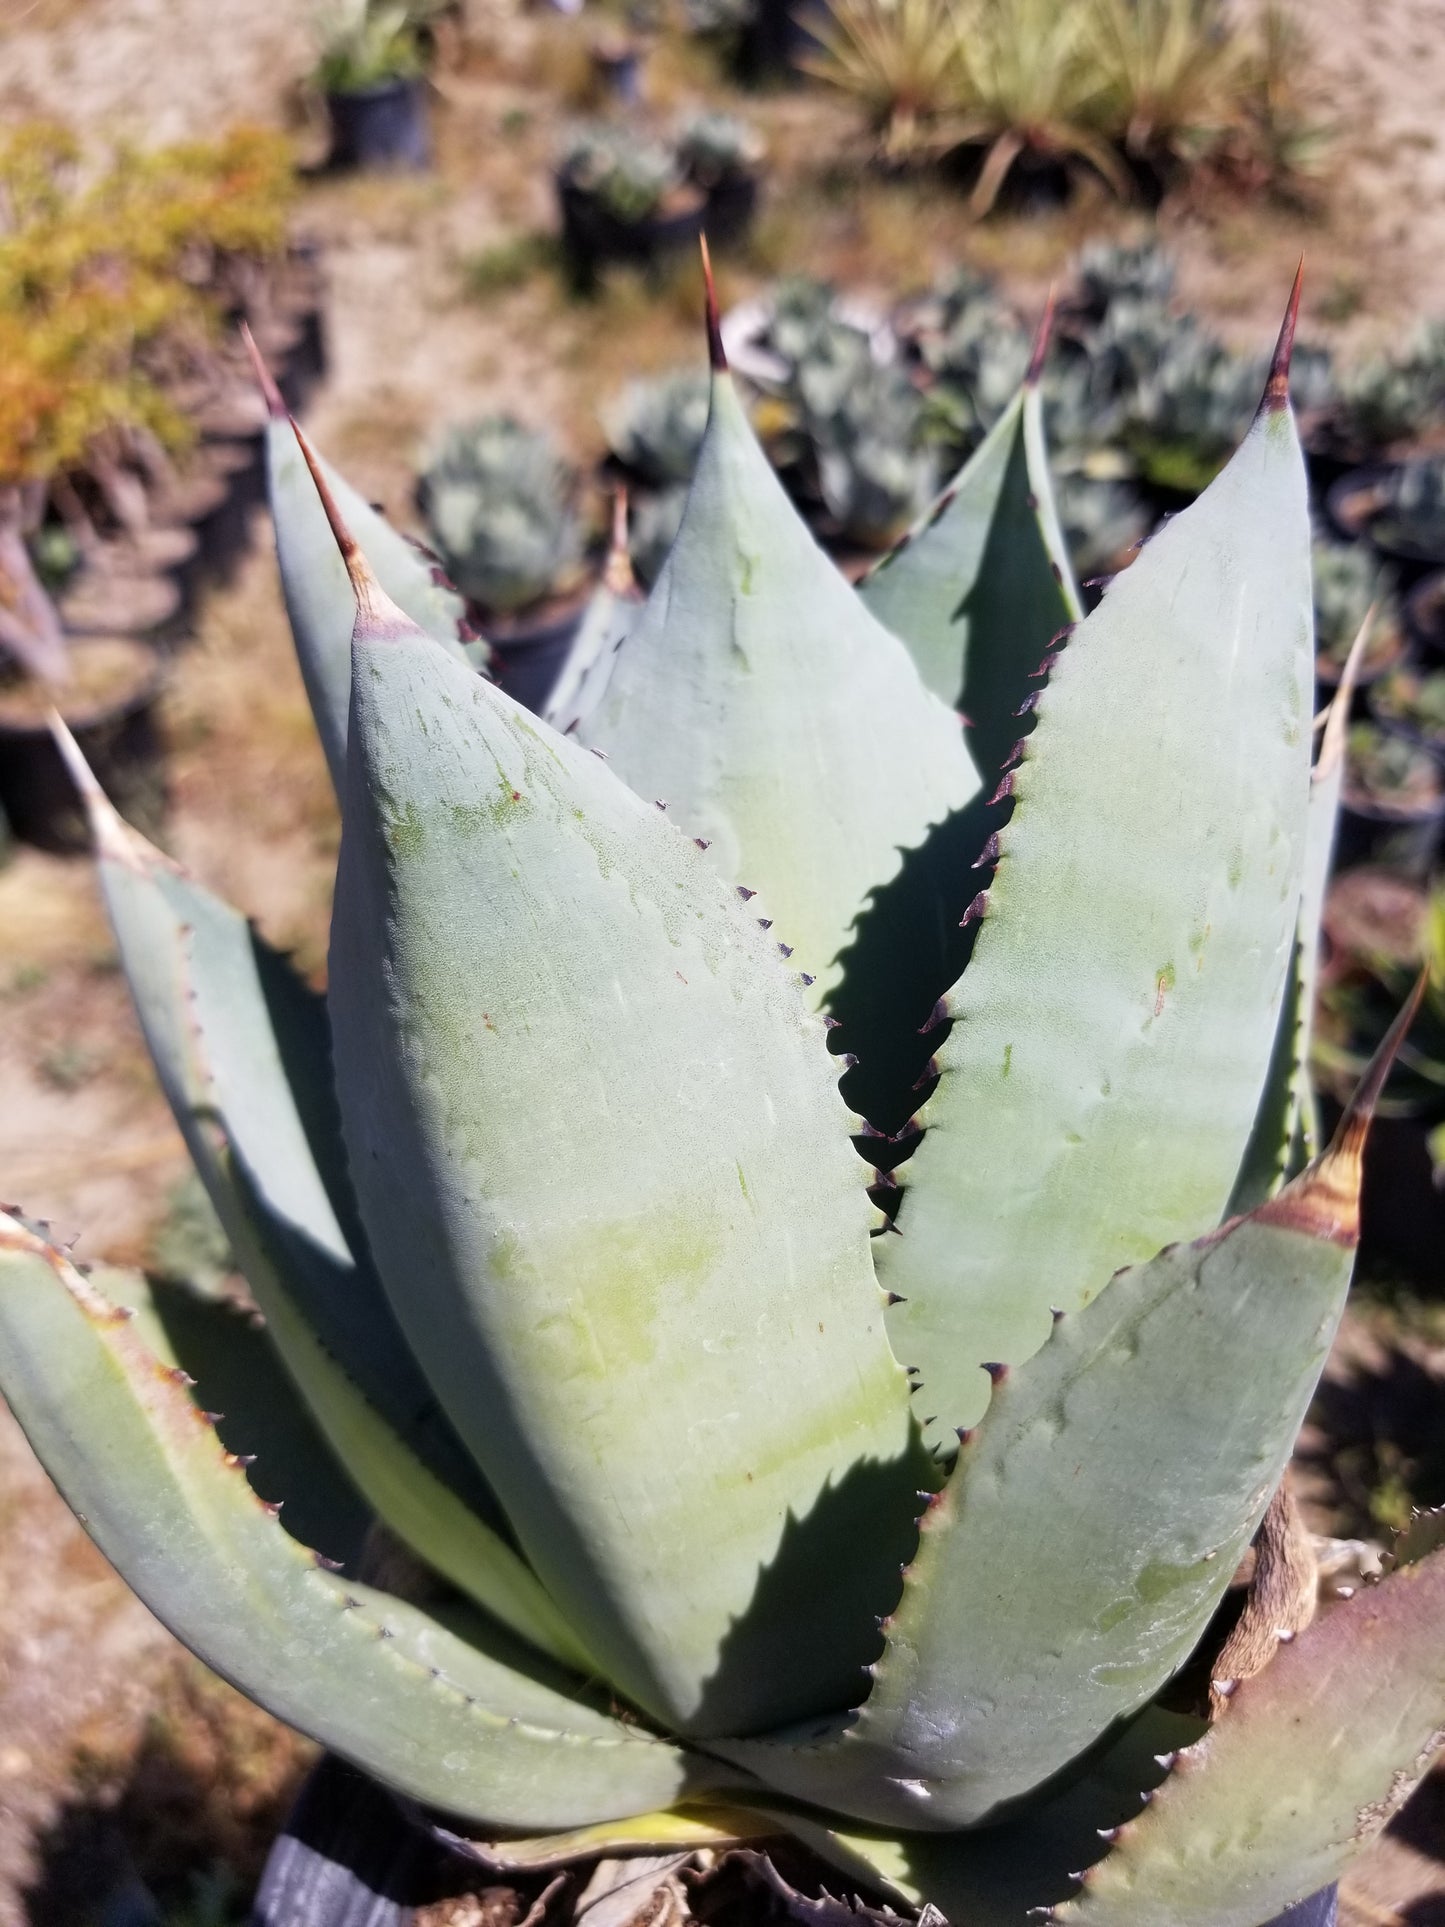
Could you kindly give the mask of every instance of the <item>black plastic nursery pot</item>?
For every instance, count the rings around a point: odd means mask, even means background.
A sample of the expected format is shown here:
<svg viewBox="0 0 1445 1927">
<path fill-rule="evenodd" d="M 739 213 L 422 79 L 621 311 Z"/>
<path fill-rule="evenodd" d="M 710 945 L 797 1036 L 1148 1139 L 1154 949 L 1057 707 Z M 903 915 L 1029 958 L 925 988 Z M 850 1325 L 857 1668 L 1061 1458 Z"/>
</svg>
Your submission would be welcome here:
<svg viewBox="0 0 1445 1927">
<path fill-rule="evenodd" d="M 1381 636 L 1377 622 L 1364 658 L 1357 671 L 1351 715 L 1362 715 L 1368 712 L 1368 692 L 1371 686 L 1392 671 L 1411 662 L 1411 651 L 1403 622 Z M 1332 699 L 1343 674 L 1344 662 L 1318 654 L 1316 664 L 1317 707 L 1322 707 Z"/>
<path fill-rule="evenodd" d="M 588 594 L 584 591 L 565 599 L 555 599 L 530 612 L 509 618 L 482 616 L 482 626 L 493 652 L 495 674 L 502 689 L 516 701 L 536 713 L 540 714 L 556 681 L 585 612 Z"/>
<path fill-rule="evenodd" d="M 556 181 L 563 252 L 574 286 L 584 291 L 594 285 L 599 269 L 614 263 L 651 268 L 680 253 L 694 249 L 707 223 L 708 199 L 696 190 L 669 206 L 633 221 L 621 220 L 592 194 L 561 174 Z"/>
<path fill-rule="evenodd" d="M 1391 808 L 1346 786 L 1341 796 L 1334 859 L 1337 872 L 1365 863 L 1382 865 L 1416 878 L 1429 875 L 1445 831 L 1445 796 L 1439 797 L 1427 807 Z"/>
<path fill-rule="evenodd" d="M 419 76 L 396 77 L 369 88 L 351 92 L 328 92 L 326 99 L 333 135 L 328 164 L 335 170 L 364 169 L 425 170 L 431 163 L 431 143 L 425 103 L 425 81 Z"/>
<path fill-rule="evenodd" d="M 1361 1200 L 1360 1267 L 1403 1274 L 1417 1289 L 1433 1294 L 1445 1293 L 1445 1192 L 1435 1182 L 1429 1147 L 1430 1121 L 1423 1117 L 1376 1116 L 1366 1145 Z M 1327 1141 L 1341 1117 L 1341 1105 L 1332 1097 L 1320 1098 L 1321 1139 Z"/>
<path fill-rule="evenodd" d="M 496 1874 L 446 1842 L 453 1837 L 432 1826 L 357 1771 L 328 1755 L 311 1771 L 282 1835 L 271 1850 L 250 1918 L 250 1927 L 408 1927 L 419 1907 L 500 1885 L 516 1888 L 524 1904 L 537 1901 L 556 1875 L 552 1868 L 527 1876 Z M 1338 1889 L 1334 1885 L 1296 1904 L 1260 1927 L 1337 1927 Z M 716 1917 L 720 1927 L 742 1927 L 744 1911 L 734 1906 Z M 748 1908 L 748 1921 L 774 1918 L 774 1910 L 758 1895 L 759 1904 Z M 822 1880 L 836 1891 L 837 1875 L 817 1864 Z"/>
<path fill-rule="evenodd" d="M 103 790 L 125 818 L 152 839 L 160 832 L 166 804 L 165 747 L 158 714 L 165 680 L 165 659 L 159 650 L 128 637 L 74 637 L 70 643 L 77 694 L 53 696 Z M 0 685 L 0 812 L 17 838 L 57 854 L 86 854 L 91 840 L 82 803 L 45 721 L 42 698 L 29 685 Z"/>
<path fill-rule="evenodd" d="M 1326 496 L 1326 514 L 1331 527 L 1345 541 L 1365 541 L 1381 559 L 1392 564 L 1397 580 L 1407 589 L 1427 573 L 1441 569 L 1445 556 L 1418 546 L 1391 532 L 1384 512 L 1388 507 L 1391 483 L 1400 470 L 1401 464 L 1382 464 L 1349 471 L 1330 487 Z"/>
<path fill-rule="evenodd" d="M 755 219 L 760 190 L 759 176 L 750 172 L 741 171 L 726 176 L 707 187 L 704 226 L 710 245 L 722 248 L 736 246 L 746 237 Z"/>
<path fill-rule="evenodd" d="M 103 559 L 81 569 L 56 604 L 65 630 L 75 637 L 126 636 L 142 642 L 170 644 L 182 639 L 187 623 L 182 589 L 172 575 L 140 566 L 133 569 Z"/>
<path fill-rule="evenodd" d="M 1405 600 L 1403 612 L 1405 625 L 1410 638 L 1421 655 L 1430 659 L 1432 666 L 1445 665 L 1445 570 L 1438 570 L 1421 578 L 1410 591 Z"/>
</svg>

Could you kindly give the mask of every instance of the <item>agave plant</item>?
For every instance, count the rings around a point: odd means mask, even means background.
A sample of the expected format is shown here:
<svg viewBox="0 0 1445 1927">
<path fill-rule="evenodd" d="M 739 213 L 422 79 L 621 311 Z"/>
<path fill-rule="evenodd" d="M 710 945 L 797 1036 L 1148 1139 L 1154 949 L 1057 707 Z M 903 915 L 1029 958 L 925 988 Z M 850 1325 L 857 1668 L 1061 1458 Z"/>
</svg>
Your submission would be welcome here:
<svg viewBox="0 0 1445 1927">
<path fill-rule="evenodd" d="M 823 51 L 811 65 L 813 73 L 858 100 L 886 155 L 903 159 L 940 143 L 941 127 L 957 104 L 960 84 L 960 48 L 963 10 L 957 0 L 827 0 L 827 10 L 812 27 Z"/>
<path fill-rule="evenodd" d="M 417 492 L 432 537 L 449 575 L 461 592 L 483 612 L 506 615 L 570 586 L 580 570 L 582 528 L 572 500 L 574 479 L 547 435 L 527 428 L 509 416 L 491 416 L 448 430 L 427 461 Z"/>
<path fill-rule="evenodd" d="M 709 403 L 708 384 L 690 367 L 652 378 L 632 381 L 603 417 L 609 447 L 616 458 L 644 481 L 659 488 L 690 480 L 705 429 Z"/>
<path fill-rule="evenodd" d="M 1400 651 L 1399 615 L 1392 577 L 1366 545 L 1318 538 L 1313 545 L 1314 614 L 1317 651 L 1323 664 L 1341 669 L 1359 632 L 1368 625 L 1369 634 L 1364 659 L 1367 666 Z"/>
<path fill-rule="evenodd" d="M 0 1218 L 0 1387 L 94 1538 L 180 1638 L 268 1707 L 512 1862 L 794 1833 L 863 1887 L 966 1923 L 1023 1922 L 1032 1906 L 1079 1927 L 1247 1927 L 1332 1880 L 1420 1777 L 1445 1724 L 1445 1554 L 1428 1519 L 1398 1548 L 1399 1571 L 1313 1621 L 1313 1576 L 1281 1480 L 1350 1281 L 1363 1140 L 1388 1047 L 1329 1148 L 1307 1159 L 1301 1035 L 1341 762 L 1337 725 L 1311 778 L 1309 540 L 1303 467 L 1287 398 L 1288 322 L 1260 409 L 1232 463 L 1079 621 L 1047 492 L 1036 357 L 1023 390 L 909 540 L 855 594 L 809 540 L 752 436 L 713 333 L 712 413 L 679 535 L 650 599 L 599 639 L 553 725 L 523 712 L 406 613 L 435 592 L 421 561 L 344 515 L 326 468 L 273 421 L 273 498 L 299 653 L 347 727 L 331 756 L 344 816 L 325 1003 L 237 915 L 122 824 L 88 783 L 109 913 L 160 1075 L 296 1394 L 380 1519 L 452 1588 L 404 1599 L 307 1553 L 217 1442 L 135 1276 L 80 1273 L 19 1218 Z M 1257 1528 L 1254 1588 L 1225 1642 L 1215 1613 Z"/>
<path fill-rule="evenodd" d="M 1166 308 L 1175 291 L 1176 273 L 1173 257 L 1154 240 L 1133 245 L 1102 242 L 1090 244 L 1081 251 L 1075 270 L 1081 298 L 1088 311 L 1099 320 L 1122 298 Z"/>
</svg>

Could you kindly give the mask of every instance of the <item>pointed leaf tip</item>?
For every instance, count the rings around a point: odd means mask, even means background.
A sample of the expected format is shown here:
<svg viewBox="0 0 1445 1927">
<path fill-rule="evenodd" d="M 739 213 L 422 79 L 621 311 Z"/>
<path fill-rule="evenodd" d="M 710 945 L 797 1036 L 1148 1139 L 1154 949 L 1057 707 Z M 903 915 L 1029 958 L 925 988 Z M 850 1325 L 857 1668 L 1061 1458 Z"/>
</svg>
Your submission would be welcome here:
<svg viewBox="0 0 1445 1927">
<path fill-rule="evenodd" d="M 604 569 L 604 585 L 611 594 L 620 598 L 630 598 L 637 594 L 637 586 L 631 563 L 629 545 L 629 497 L 626 485 L 619 485 L 614 497 L 610 547 Z"/>
<path fill-rule="evenodd" d="M 421 635 L 425 633 L 385 591 L 343 519 L 317 455 L 294 416 L 287 417 L 316 489 L 348 573 L 358 609 L 353 640 L 372 640 Z"/>
<path fill-rule="evenodd" d="M 1289 375 L 1303 282 L 1304 261 L 1302 256 L 1296 273 L 1290 298 L 1272 357 L 1268 376 L 1261 404 L 1261 412 L 1280 412 L 1289 405 Z"/>
<path fill-rule="evenodd" d="M 1041 379 L 1051 339 L 1056 307 L 1057 285 L 1051 283 L 1043 312 L 1036 331 L 1024 380 L 1026 387 L 1036 387 Z"/>
<path fill-rule="evenodd" d="M 77 742 L 58 711 L 52 708 L 46 715 L 52 737 L 85 808 L 95 854 L 136 868 L 143 867 L 143 853 L 150 854 L 149 849 L 124 821 L 97 780 Z"/>
<path fill-rule="evenodd" d="M 288 412 L 284 400 L 267 364 L 256 343 L 248 323 L 243 320 L 239 325 L 239 331 L 245 348 L 250 359 L 254 375 L 271 419 L 286 419 Z"/>
<path fill-rule="evenodd" d="M 1256 1220 L 1287 1225 L 1310 1236 L 1350 1246 L 1358 1242 L 1364 1150 L 1376 1108 L 1399 1051 L 1417 1015 L 1429 982 L 1428 968 L 1422 972 L 1386 1034 L 1355 1091 L 1326 1150 L 1274 1198 L 1255 1211 Z"/>
<path fill-rule="evenodd" d="M 710 364 L 714 372 L 728 372 L 728 364 L 722 339 L 716 291 L 708 243 L 706 233 L 700 233 L 699 241 L 705 288 L 705 318 Z"/>
</svg>

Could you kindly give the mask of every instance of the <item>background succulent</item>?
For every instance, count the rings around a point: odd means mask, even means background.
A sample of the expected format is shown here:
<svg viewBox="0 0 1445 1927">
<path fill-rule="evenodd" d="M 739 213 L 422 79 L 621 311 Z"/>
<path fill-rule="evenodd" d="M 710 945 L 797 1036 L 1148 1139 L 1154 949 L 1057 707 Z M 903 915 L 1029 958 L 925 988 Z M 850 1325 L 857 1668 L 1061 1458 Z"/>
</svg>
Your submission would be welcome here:
<svg viewBox="0 0 1445 1927">
<path fill-rule="evenodd" d="M 452 1590 L 410 1599 L 367 1582 L 330 1528 L 319 1560 L 288 1536 L 198 1413 L 162 1311 L 131 1274 L 82 1275 L 24 1221 L 0 1215 L 0 1384 L 64 1493 L 144 1598 L 216 1668 L 391 1787 L 483 1831 L 492 1861 L 794 1832 L 854 1881 L 962 1922 L 1051 1916 L 1087 1927 L 1250 1927 L 1333 1878 L 1424 1769 L 1445 1723 L 1445 1552 L 1438 1518 L 1415 1523 L 1388 1578 L 1315 1620 L 1313 1576 L 1282 1477 L 1351 1277 L 1363 1140 L 1399 1025 L 1328 1150 L 1312 1158 L 1300 1053 L 1342 760 L 1341 711 L 1312 766 L 1308 529 L 1303 467 L 1286 396 L 1291 317 L 1245 442 L 1200 501 L 1167 524 L 1082 625 L 1047 479 L 1037 365 L 930 514 L 855 593 L 816 549 L 762 455 L 724 366 L 677 541 L 641 609 L 615 579 L 557 728 L 522 711 L 409 615 L 440 592 L 417 553 L 358 542 L 323 465 L 272 420 L 273 505 L 298 650 L 326 734 L 344 820 L 325 1002 L 243 920 L 118 820 L 81 766 L 115 935 L 163 1086 L 282 1361 L 272 1409 L 299 1396 L 371 1508 Z M 1255 1531 L 1257 1579 L 1225 1644 L 1209 1628 Z M 1159 1694 L 1192 1657 L 1213 1684 L 1187 1709 Z M 850 1145 L 868 1125 L 876 1208 Z"/>
<path fill-rule="evenodd" d="M 1372 529 L 1384 540 L 1402 545 L 1431 558 L 1445 558 L 1445 457 L 1410 460 L 1390 477 L 1380 509 L 1372 521 Z"/>
<path fill-rule="evenodd" d="M 509 416 L 493 416 L 448 430 L 427 461 L 419 483 L 419 501 L 447 572 L 462 594 L 484 611 L 509 614 L 572 584 L 582 553 L 581 523 L 571 501 L 576 481 L 546 435 L 529 429 Z"/>
<path fill-rule="evenodd" d="M 1399 620 L 1389 573 L 1365 545 L 1317 538 L 1312 546 L 1312 573 L 1317 646 L 1322 657 L 1342 665 L 1373 604 L 1377 612 L 1373 628 L 1385 637 Z"/>
<path fill-rule="evenodd" d="M 893 542 L 927 505 L 938 483 L 937 454 L 925 441 L 925 413 L 920 396 L 900 369 L 878 367 L 869 359 L 836 395 L 831 382 L 810 381 L 811 363 L 800 370 L 798 383 L 823 499 L 847 538 L 880 549 Z"/>
<path fill-rule="evenodd" d="M 736 115 L 721 111 L 706 111 L 691 115 L 681 125 L 676 136 L 676 151 L 682 167 L 690 177 L 706 188 L 751 172 L 761 163 L 765 150 L 761 137 L 750 123 Z"/>
<path fill-rule="evenodd" d="M 595 200 L 605 211 L 623 223 L 637 223 L 654 213 L 682 178 L 676 154 L 667 143 L 639 134 L 619 123 L 599 122 L 577 130 L 563 152 L 560 167 L 564 181 Z"/>
<path fill-rule="evenodd" d="M 660 376 L 632 381 L 604 414 L 604 425 L 612 454 L 641 479 L 659 488 L 690 479 L 706 426 L 709 403 L 709 382 L 692 369 L 684 369 Z"/>
<path fill-rule="evenodd" d="M 1098 320 L 1119 301 L 1132 301 L 1150 308 L 1165 308 L 1173 298 L 1177 274 L 1171 255 L 1154 240 L 1137 244 L 1090 243 L 1080 253 L 1074 273 L 1083 307 Z"/>
</svg>

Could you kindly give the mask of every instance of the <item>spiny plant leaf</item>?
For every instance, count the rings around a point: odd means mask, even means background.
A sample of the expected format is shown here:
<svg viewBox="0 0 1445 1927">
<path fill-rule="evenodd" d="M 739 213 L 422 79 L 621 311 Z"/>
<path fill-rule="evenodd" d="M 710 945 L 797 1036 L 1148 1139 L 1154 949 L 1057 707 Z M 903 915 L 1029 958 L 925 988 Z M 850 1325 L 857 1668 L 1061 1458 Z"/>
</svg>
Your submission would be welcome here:
<svg viewBox="0 0 1445 1927">
<path fill-rule="evenodd" d="M 1145 1812 L 1122 1828 L 1110 1854 L 1091 1871 L 1084 1892 L 1050 1917 L 1082 1927 L 1253 1927 L 1336 1880 L 1407 1799 L 1445 1740 L 1445 1551 L 1437 1550 L 1331 1607 L 1278 1653 L 1266 1670 L 1240 1684 L 1225 1713 L 1200 1741 L 1182 1752 Z"/>
<path fill-rule="evenodd" d="M 329 976 L 342 1113 L 364 1218 L 393 1305 L 443 1403 L 492 1481 L 538 1574 L 622 1690 L 684 1729 L 745 1731 L 847 1699 L 866 1653 L 868 1616 L 885 1607 L 909 1540 L 916 1467 L 902 1379 L 886 1345 L 869 1251 L 868 1215 L 823 1039 L 768 937 L 686 837 L 592 757 L 455 664 L 385 599 L 340 528 L 359 586 L 349 763 Z"/>
<path fill-rule="evenodd" d="M 134 1331 L 160 1363 L 181 1368 L 194 1383 L 189 1391 L 194 1404 L 214 1414 L 217 1434 L 226 1449 L 244 1457 L 265 1451 L 248 1476 L 261 1499 L 285 1504 L 284 1524 L 294 1538 L 333 1560 L 353 1565 L 372 1520 L 372 1512 L 330 1448 L 280 1363 L 277 1351 L 256 1312 L 227 1298 L 207 1294 L 180 1281 L 97 1265 L 86 1274 L 94 1290 L 135 1314 Z"/>
<path fill-rule="evenodd" d="M 350 642 L 354 608 L 349 582 L 285 408 L 248 336 L 256 372 L 270 411 L 266 439 L 267 483 L 283 592 L 303 679 L 336 792 L 341 795 L 344 772 L 350 672 Z M 465 610 L 461 597 L 446 583 L 439 566 L 397 530 L 329 464 L 323 464 L 327 482 L 378 577 L 401 608 L 463 660 L 462 632 Z"/>
<path fill-rule="evenodd" d="M 984 1358 L 1016 1364 L 1044 1342 L 1052 1309 L 1077 1310 L 1120 1268 L 1219 1221 L 1248 1142 L 1286 981 L 1300 901 L 1308 778 L 1311 669 L 1309 545 L 1303 461 L 1288 404 L 1282 354 L 1265 401 L 1241 450 L 1200 500 L 1164 527 L 1085 621 L 1051 673 L 1022 762 L 1007 774 L 1016 809 L 1000 838 L 994 879 L 967 914 L 983 921 L 971 963 L 943 1004 L 953 1028 L 934 1056 L 942 1080 L 917 1117 L 925 1135 L 906 1167 L 898 1230 L 878 1250 L 879 1277 L 902 1300 L 889 1312 L 889 1334 L 901 1360 L 924 1369 L 929 1442 L 949 1447 L 952 1427 L 974 1423 L 988 1402 Z"/>
<path fill-rule="evenodd" d="M 903 646 L 861 607 L 854 592 L 813 541 L 756 441 L 726 368 L 714 372 L 711 414 L 681 527 L 652 593 L 613 663 L 605 693 L 578 730 L 579 739 L 606 752 L 614 773 L 649 800 L 664 799 L 678 826 L 709 844 L 711 860 L 725 878 L 756 891 L 821 1001 L 837 975 L 834 963 L 867 896 L 897 872 L 902 855 L 979 787 L 954 713 L 925 689 Z"/>
<path fill-rule="evenodd" d="M 983 1829 L 948 1834 L 888 1833 L 873 1829 L 833 1828 L 798 1810 L 773 1810 L 779 1821 L 843 1873 L 913 1907 L 929 1903 L 962 1927 L 1029 1927 L 1036 1910 L 1075 1892 L 1080 1872 L 1105 1853 L 1104 1834 L 1138 1814 L 1142 1796 L 1163 1779 L 1175 1751 L 1198 1738 L 1204 1722 L 1152 1706 L 1093 1758 L 1085 1770 L 1030 1806 L 1026 1814 Z"/>
<path fill-rule="evenodd" d="M 535 1579 L 505 1540 L 496 1503 L 443 1416 L 412 1357 L 355 1228 L 340 1223 L 353 1217 L 330 1086 L 329 1042 L 324 1006 L 233 910 L 197 885 L 125 824 L 104 799 L 72 741 L 61 740 L 90 809 L 105 902 L 151 1055 L 193 1160 L 234 1247 L 285 1367 L 358 1487 L 404 1541 L 522 1636 L 589 1671 L 592 1665 Z"/>
<path fill-rule="evenodd" d="M 127 1314 L 103 1299 L 52 1248 L 0 1212 L 0 1388 L 43 1463 L 96 1542 L 146 1604 L 200 1658 L 264 1707 L 400 1791 L 459 1815 L 486 1815 L 491 1824 L 537 1829 L 611 1819 L 664 1806 L 710 1782 L 707 1765 L 578 1701 L 455 1634 L 414 1606 L 324 1572 L 254 1494 L 180 1384 L 139 1342 Z"/>
<path fill-rule="evenodd" d="M 628 546 L 626 491 L 620 489 L 615 502 L 613 539 L 602 578 L 589 603 L 565 661 L 548 698 L 544 719 L 562 734 L 575 733 L 594 710 L 606 688 L 618 650 L 637 621 L 643 598 L 633 576 Z"/>
<path fill-rule="evenodd" d="M 704 1848 L 723 1850 L 744 1842 L 774 1837 L 786 1830 L 767 1814 L 752 1808 L 699 1804 L 534 1838 L 474 1840 L 443 1831 L 439 1837 L 493 1870 L 503 1872 L 530 1872 L 620 1855 Z"/>
<path fill-rule="evenodd" d="M 860 585 L 861 598 L 874 615 L 907 644 L 929 689 L 967 717 L 966 742 L 987 788 L 991 789 L 1020 731 L 1018 707 L 1038 686 L 1030 680 L 1058 633 L 1082 615 L 1053 501 L 1044 442 L 1039 383 L 1049 331 L 1045 317 L 1028 378 L 985 440 L 916 528 Z"/>
<path fill-rule="evenodd" d="M 1293 1167 L 1299 1169 L 1313 1152 L 1316 1136 L 1315 1109 L 1308 1068 L 1324 904 L 1329 878 L 1344 769 L 1345 736 L 1358 669 L 1369 628 L 1368 619 L 1352 649 L 1334 699 L 1327 713 L 1319 754 L 1312 769 L 1307 812 L 1302 892 L 1293 968 L 1287 986 L 1254 1127 L 1227 1208 L 1229 1215 L 1244 1214 L 1275 1192 Z"/>
<path fill-rule="evenodd" d="M 1252 1216 L 1118 1276 L 1080 1314 L 1058 1318 L 1049 1343 L 1019 1369 L 994 1368 L 998 1386 L 979 1428 L 965 1437 L 949 1483 L 924 1515 L 922 1537 L 868 1699 L 852 1724 L 829 1746 L 804 1744 L 774 1759 L 766 1742 L 728 1749 L 729 1756 L 788 1792 L 875 1821 L 927 1829 L 975 1824 L 1044 1782 L 1150 1697 L 1193 1651 L 1281 1477 L 1339 1319 L 1353 1266 L 1364 1117 L 1351 1112 L 1331 1153 Z"/>
</svg>

